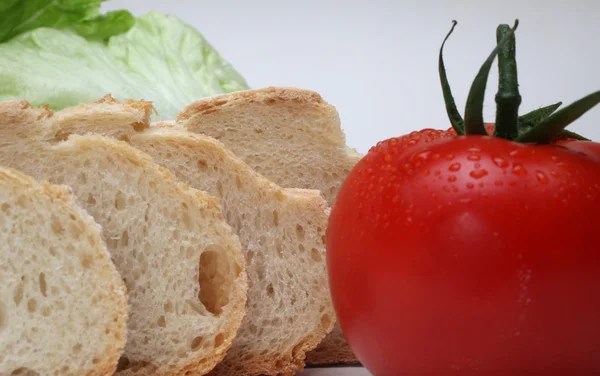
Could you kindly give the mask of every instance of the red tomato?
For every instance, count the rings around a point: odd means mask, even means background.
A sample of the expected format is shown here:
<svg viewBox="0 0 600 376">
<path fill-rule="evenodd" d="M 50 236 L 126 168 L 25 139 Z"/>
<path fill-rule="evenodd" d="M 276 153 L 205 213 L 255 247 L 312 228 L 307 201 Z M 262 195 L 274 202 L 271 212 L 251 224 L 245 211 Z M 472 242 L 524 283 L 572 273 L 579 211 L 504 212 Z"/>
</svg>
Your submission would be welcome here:
<svg viewBox="0 0 600 376">
<path fill-rule="evenodd" d="M 329 276 L 334 304 L 341 327 L 359 360 L 376 376 L 470 374 L 483 371 L 500 375 L 566 374 L 573 375 L 600 374 L 600 143 L 561 140 L 560 145 L 528 145 L 486 136 L 455 136 L 449 131 L 425 130 L 379 143 L 354 168 L 343 185 L 331 213 L 327 236 Z"/>
</svg>

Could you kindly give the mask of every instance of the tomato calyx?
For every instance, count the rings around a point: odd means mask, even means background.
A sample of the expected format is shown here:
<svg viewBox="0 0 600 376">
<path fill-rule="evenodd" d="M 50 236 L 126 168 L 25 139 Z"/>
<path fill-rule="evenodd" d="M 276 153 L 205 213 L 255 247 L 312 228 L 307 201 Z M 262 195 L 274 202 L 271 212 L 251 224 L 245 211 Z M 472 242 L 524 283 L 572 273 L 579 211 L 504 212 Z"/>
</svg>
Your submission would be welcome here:
<svg viewBox="0 0 600 376">
<path fill-rule="evenodd" d="M 452 127 L 458 135 L 488 135 L 483 120 L 483 104 L 488 77 L 494 60 L 498 57 L 499 80 L 498 89 L 495 99 L 497 105 L 495 127 L 493 136 L 523 143 L 538 144 L 547 144 L 559 137 L 568 137 L 574 139 L 590 141 L 587 138 L 565 129 L 566 127 L 600 102 L 600 91 L 595 92 L 581 99 L 558 111 L 563 102 L 560 102 L 534 110 L 522 116 L 518 115 L 521 98 L 518 88 L 517 66 L 515 54 L 516 49 L 515 32 L 519 23 L 517 19 L 512 28 L 505 24 L 498 26 L 496 33 L 497 45 L 481 67 L 471 86 L 466 103 L 464 120 L 457 109 L 448 80 L 443 59 L 443 50 L 446 42 L 453 32 L 457 22 L 452 20 L 452 27 L 444 39 L 440 48 L 439 55 L 438 69 L 447 113 Z"/>
</svg>

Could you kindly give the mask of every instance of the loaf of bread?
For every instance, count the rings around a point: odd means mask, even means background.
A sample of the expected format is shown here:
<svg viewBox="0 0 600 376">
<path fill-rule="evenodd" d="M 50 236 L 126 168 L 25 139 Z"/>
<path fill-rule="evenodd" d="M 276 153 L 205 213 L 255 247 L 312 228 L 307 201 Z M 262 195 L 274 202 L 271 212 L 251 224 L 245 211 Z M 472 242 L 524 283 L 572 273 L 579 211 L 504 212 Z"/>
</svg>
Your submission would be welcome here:
<svg viewBox="0 0 600 376">
<path fill-rule="evenodd" d="M 100 125 L 108 129 L 125 117 L 134 132 L 146 119 L 132 119 L 120 113 L 87 111 L 55 113 L 47 109 L 33 109 L 24 101 L 0 103 L 0 164 L 22 170 L 36 178 L 70 186 L 81 204 L 103 228 L 104 238 L 111 256 L 127 287 L 130 307 L 127 341 L 124 354 L 119 363 L 118 373 L 122 375 L 182 375 L 190 373 L 201 375 L 207 373 L 225 356 L 241 324 L 245 311 L 247 280 L 244 261 L 239 240 L 223 217 L 221 208 L 216 199 L 177 181 L 171 173 L 153 162 L 151 158 L 124 142 L 96 135 L 71 136 L 72 131 Z"/>
<path fill-rule="evenodd" d="M 353 149 L 347 147 L 336 109 L 315 92 L 293 88 L 270 87 L 263 89 L 243 91 L 202 99 L 190 105 L 178 115 L 177 122 L 180 127 L 191 132 L 208 135 L 219 140 L 252 168 L 282 187 L 294 187 L 320 190 L 331 207 L 346 176 L 362 156 Z M 333 331 L 316 350 L 308 354 L 307 362 L 311 364 L 356 363 L 356 359 L 346 342 L 337 324 Z"/>
<path fill-rule="evenodd" d="M 112 262 L 100 233 L 100 228 L 88 214 L 78 206 L 67 187 L 40 183 L 20 172 L 0 167 L 0 375 L 85 375 L 108 376 L 113 374 L 125 346 L 127 313 L 126 289 Z"/>
<path fill-rule="evenodd" d="M 214 375 L 261 375 L 292 374 L 304 367 L 305 352 L 314 348 L 332 328 L 334 315 L 327 285 L 324 237 L 328 214 L 327 204 L 318 191 L 281 188 L 253 170 L 213 138 L 184 131 L 167 123 L 162 123 L 149 127 L 147 121 L 151 109 L 142 102 L 121 103 L 108 96 L 95 104 L 78 106 L 61 112 L 63 118 L 79 118 L 84 114 L 101 118 L 110 113 L 114 120 L 111 124 L 79 122 L 75 126 L 70 120 L 61 130 L 67 132 L 103 134 L 122 139 L 153 157 L 154 161 L 172 171 L 177 178 L 193 187 L 207 192 L 219 198 L 227 221 L 239 237 L 245 253 L 250 281 L 247 314 L 237 337 L 226 358 L 214 371 Z M 143 118 L 134 128 L 130 125 Z"/>
</svg>

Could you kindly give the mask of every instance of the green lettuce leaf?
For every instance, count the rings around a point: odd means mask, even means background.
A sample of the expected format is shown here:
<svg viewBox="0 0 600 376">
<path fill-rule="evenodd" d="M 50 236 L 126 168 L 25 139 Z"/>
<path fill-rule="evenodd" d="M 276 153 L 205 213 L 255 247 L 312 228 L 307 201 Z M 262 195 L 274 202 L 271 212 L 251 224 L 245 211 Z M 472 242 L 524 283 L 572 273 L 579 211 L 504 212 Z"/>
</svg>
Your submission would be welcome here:
<svg viewBox="0 0 600 376">
<path fill-rule="evenodd" d="M 123 10 L 100 15 L 101 3 L 105 0 L 1 0 L 0 5 L 0 44 L 20 34 L 42 27 L 49 27 L 57 29 L 73 29 L 86 38 L 97 39 L 106 39 L 111 36 L 123 33 L 130 29 L 135 23 L 134 17 L 128 12 Z"/>
<path fill-rule="evenodd" d="M 248 85 L 240 74 L 231 67 L 203 37 L 200 33 L 175 17 L 155 12 L 151 12 L 135 20 L 135 25 L 125 33 L 111 36 L 104 41 L 103 27 L 91 28 L 86 32 L 77 27 L 62 30 L 44 27 L 23 33 L 0 45 L 0 101 L 24 98 L 36 106 L 47 104 L 55 110 L 97 100 L 108 93 L 119 99 L 142 99 L 151 100 L 157 110 L 159 119 L 171 119 L 188 104 L 201 98 L 218 94 L 247 89 Z M 94 36 L 87 39 L 83 35 Z"/>
</svg>

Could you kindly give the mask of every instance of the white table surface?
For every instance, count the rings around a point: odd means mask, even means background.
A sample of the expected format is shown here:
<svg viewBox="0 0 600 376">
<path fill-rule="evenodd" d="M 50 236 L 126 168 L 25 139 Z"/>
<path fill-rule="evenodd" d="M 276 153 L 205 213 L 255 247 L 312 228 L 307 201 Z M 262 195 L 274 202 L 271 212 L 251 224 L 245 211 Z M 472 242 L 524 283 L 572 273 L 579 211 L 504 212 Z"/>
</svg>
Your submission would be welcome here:
<svg viewBox="0 0 600 376">
<path fill-rule="evenodd" d="M 351 367 L 335 368 L 331 368 L 307 369 L 296 376 L 371 376 L 369 372 L 363 368 L 359 367 Z"/>
</svg>

